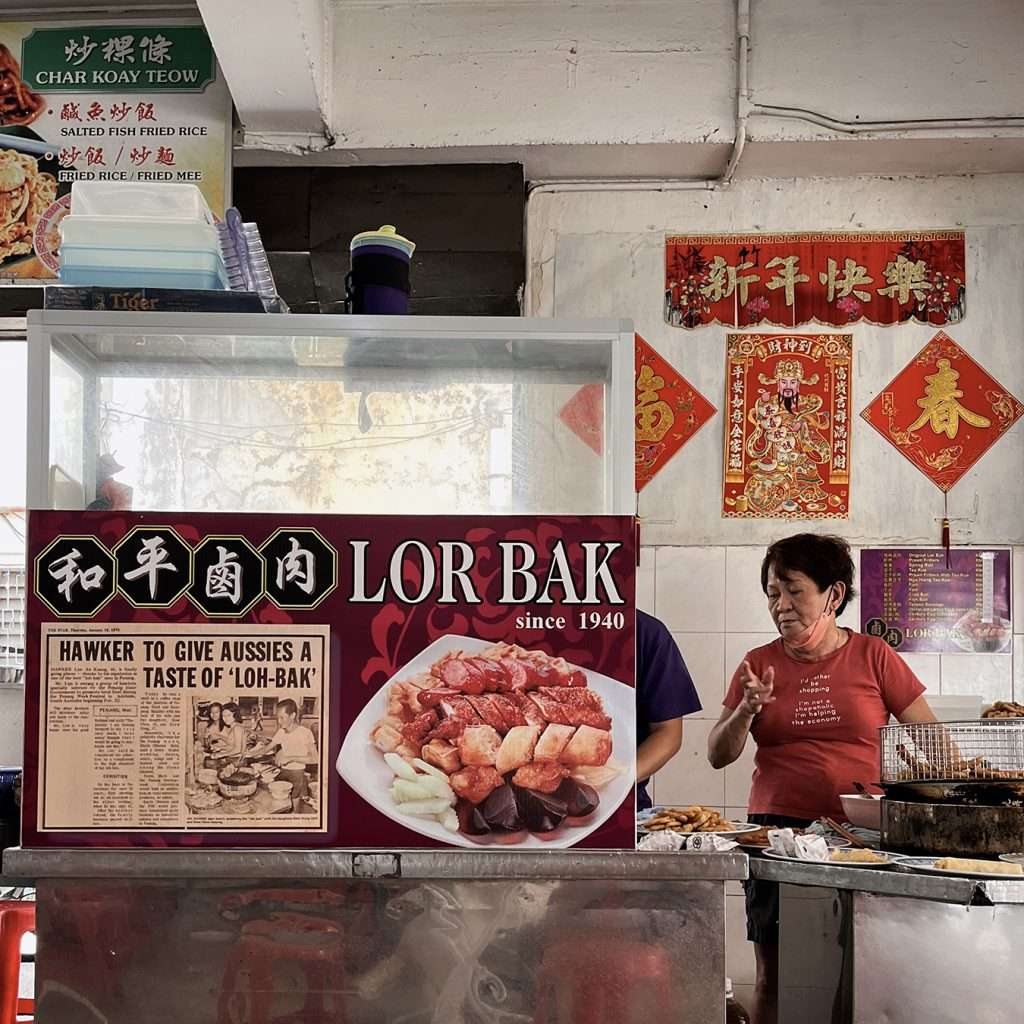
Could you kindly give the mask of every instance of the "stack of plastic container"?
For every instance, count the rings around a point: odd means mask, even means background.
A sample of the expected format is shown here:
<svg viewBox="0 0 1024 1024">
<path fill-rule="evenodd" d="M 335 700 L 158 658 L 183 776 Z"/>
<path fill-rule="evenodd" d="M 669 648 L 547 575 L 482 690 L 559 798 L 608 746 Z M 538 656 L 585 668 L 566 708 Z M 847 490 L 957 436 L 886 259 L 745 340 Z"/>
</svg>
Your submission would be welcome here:
<svg viewBox="0 0 1024 1024">
<path fill-rule="evenodd" d="M 199 189 L 191 184 L 77 181 L 72 186 L 70 213 L 61 222 L 60 281 L 68 285 L 117 287 L 226 290 L 229 286 L 214 218 Z"/>
</svg>

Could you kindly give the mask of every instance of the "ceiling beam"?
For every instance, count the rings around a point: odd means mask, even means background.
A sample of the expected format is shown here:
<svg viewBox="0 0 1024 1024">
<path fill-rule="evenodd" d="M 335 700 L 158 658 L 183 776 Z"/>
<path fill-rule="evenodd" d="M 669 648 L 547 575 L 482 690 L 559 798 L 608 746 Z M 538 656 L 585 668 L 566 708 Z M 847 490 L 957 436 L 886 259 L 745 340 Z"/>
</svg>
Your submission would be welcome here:
<svg viewBox="0 0 1024 1024">
<path fill-rule="evenodd" d="M 297 154 L 327 148 L 333 143 L 329 113 L 333 43 L 332 10 L 328 0 L 198 0 L 198 5 L 234 101 L 242 126 L 242 144 L 247 148 L 272 150 Z"/>
</svg>

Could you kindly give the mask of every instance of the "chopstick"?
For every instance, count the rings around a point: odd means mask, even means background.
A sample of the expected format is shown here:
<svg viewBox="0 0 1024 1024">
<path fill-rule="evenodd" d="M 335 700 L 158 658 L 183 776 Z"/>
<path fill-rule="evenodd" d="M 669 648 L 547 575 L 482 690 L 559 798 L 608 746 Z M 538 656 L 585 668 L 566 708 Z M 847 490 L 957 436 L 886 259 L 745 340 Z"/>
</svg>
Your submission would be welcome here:
<svg viewBox="0 0 1024 1024">
<path fill-rule="evenodd" d="M 870 845 L 862 840 L 843 826 L 839 824 L 831 818 L 825 817 L 822 820 L 827 826 L 849 841 L 855 847 L 867 849 L 871 849 Z"/>
<path fill-rule="evenodd" d="M 0 133 L 0 149 L 10 149 L 38 157 L 48 156 L 55 157 L 59 147 L 47 142 L 4 133 Z"/>
</svg>

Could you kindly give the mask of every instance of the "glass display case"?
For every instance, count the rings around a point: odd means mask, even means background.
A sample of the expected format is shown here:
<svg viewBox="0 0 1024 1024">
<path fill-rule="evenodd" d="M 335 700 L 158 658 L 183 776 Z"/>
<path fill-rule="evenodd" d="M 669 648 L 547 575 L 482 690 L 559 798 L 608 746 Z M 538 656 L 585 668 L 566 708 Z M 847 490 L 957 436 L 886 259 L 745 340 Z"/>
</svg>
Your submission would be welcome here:
<svg viewBox="0 0 1024 1024">
<path fill-rule="evenodd" d="M 475 514 L 633 514 L 633 327 L 627 320 L 572 321 L 495 318 L 369 317 L 37 311 L 29 314 L 28 503 L 34 508 L 362 513 Z"/>
</svg>

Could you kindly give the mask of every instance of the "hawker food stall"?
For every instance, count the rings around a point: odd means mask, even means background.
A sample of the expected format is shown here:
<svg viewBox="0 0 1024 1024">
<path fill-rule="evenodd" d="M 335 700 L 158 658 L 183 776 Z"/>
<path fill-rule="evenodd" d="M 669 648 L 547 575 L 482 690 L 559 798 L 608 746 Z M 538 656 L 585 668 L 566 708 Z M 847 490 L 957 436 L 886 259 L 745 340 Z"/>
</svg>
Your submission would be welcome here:
<svg viewBox="0 0 1024 1024">
<path fill-rule="evenodd" d="M 848 859 L 850 850 L 835 850 L 826 863 L 765 855 L 751 858 L 751 876 L 781 883 L 779 1013 L 782 1020 L 875 1022 L 964 1021 L 1009 1022 L 1019 1019 L 1021 988 L 1015 953 L 1024 937 L 1024 816 L 1024 721 L 993 718 L 964 722 L 892 725 L 882 729 L 880 779 L 885 794 L 880 800 L 879 853 L 862 850 L 858 862 Z M 808 933 L 821 937 L 811 944 L 806 939 Z"/>
<path fill-rule="evenodd" d="M 691 1021 L 721 1021 L 725 1002 L 725 883 L 747 877 L 743 854 L 653 858 L 635 852 L 634 575 L 632 393 L 634 336 L 628 323 L 43 312 L 29 320 L 33 430 L 30 493 L 24 848 L 5 855 L 4 874 L 33 881 L 38 892 L 37 1018 L 44 1022 L 142 1019 L 208 1021 L 341 1020 L 474 1021 L 673 1020 L 682 1001 Z"/>
</svg>

